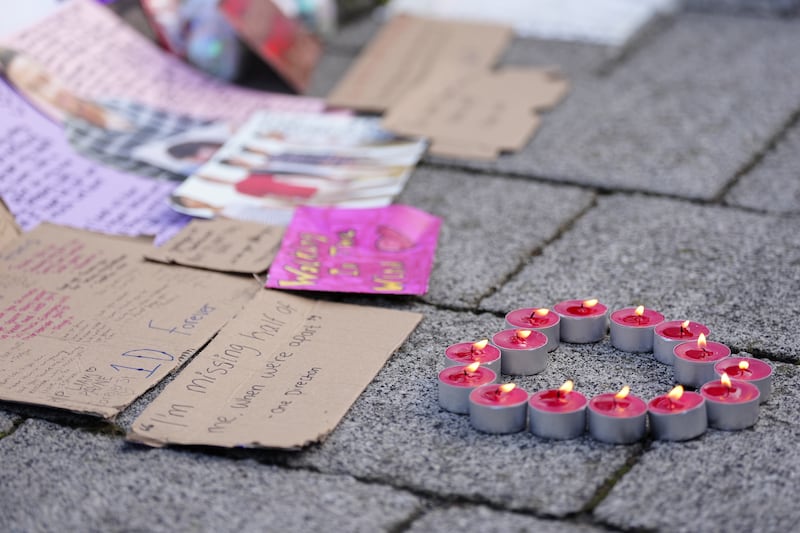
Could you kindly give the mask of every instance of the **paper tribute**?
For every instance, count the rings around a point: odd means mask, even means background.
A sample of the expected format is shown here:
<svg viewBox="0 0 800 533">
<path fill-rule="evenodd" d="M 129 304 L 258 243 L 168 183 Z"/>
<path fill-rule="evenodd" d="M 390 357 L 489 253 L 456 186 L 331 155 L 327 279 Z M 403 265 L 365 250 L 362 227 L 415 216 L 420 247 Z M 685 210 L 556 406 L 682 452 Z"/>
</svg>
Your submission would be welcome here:
<svg viewBox="0 0 800 533">
<path fill-rule="evenodd" d="M 423 317 L 415 313 L 313 300 L 278 291 L 261 291 L 164 390 L 133 423 L 127 439 L 153 446 L 175 444 L 295 449 L 323 439 L 334 428 L 391 355 L 404 341 Z"/>
</svg>

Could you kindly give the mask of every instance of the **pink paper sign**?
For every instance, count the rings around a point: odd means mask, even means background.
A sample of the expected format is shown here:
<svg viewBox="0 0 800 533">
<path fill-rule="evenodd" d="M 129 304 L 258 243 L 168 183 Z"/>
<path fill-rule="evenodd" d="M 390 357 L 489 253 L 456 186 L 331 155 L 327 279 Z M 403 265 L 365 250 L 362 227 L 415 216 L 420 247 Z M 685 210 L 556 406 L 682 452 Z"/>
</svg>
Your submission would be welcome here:
<svg viewBox="0 0 800 533">
<path fill-rule="evenodd" d="M 281 248 L 269 271 L 266 287 L 279 289 L 384 294 L 426 294 L 433 262 L 441 219 L 410 206 L 393 205 L 374 209 L 351 209 L 298 207 L 284 236 Z"/>
</svg>

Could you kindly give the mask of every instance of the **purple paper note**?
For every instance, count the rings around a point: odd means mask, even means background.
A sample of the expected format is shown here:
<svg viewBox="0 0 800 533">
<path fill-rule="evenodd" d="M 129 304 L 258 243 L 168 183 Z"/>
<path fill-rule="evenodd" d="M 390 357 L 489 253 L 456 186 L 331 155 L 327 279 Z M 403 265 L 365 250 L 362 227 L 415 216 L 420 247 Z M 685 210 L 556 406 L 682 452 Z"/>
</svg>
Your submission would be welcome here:
<svg viewBox="0 0 800 533">
<path fill-rule="evenodd" d="M 351 209 L 300 207 L 295 211 L 294 217 L 284 236 L 281 248 L 269 271 L 267 287 L 280 289 L 389 294 L 426 294 L 433 262 L 441 219 L 410 206 L 394 205 L 374 209 Z"/>
</svg>

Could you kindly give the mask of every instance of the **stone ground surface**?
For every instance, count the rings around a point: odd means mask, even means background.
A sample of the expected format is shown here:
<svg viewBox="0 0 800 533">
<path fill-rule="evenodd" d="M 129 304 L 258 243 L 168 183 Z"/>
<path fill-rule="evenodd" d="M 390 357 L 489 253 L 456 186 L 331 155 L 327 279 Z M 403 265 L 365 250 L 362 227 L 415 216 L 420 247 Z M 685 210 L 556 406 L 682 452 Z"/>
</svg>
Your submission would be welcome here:
<svg viewBox="0 0 800 533">
<path fill-rule="evenodd" d="M 794 0 L 689 0 L 686 11 L 657 25 L 625 49 L 517 39 L 503 58 L 505 65 L 560 65 L 573 83 L 569 97 L 545 118 L 541 130 L 526 148 L 490 164 L 429 158 L 417 169 L 399 200 L 444 218 L 430 292 L 422 298 L 333 297 L 338 299 L 422 312 L 426 318 L 369 386 L 326 441 L 298 452 L 182 448 L 154 450 L 124 442 L 124 432 L 164 385 L 143 396 L 111 424 L 55 411 L 6 403 L 0 405 L 0 530 L 5 531 L 471 531 L 717 531 L 729 524 L 744 531 L 791 531 L 800 520 L 798 464 L 800 357 L 796 333 L 800 327 L 800 17 Z M 486 337 L 502 328 L 503 313 L 520 306 L 550 306 L 563 299 L 597 297 L 613 308 L 642 303 L 674 318 L 691 318 L 708 324 L 715 339 L 770 363 L 776 372 L 773 395 L 753 428 L 735 433 L 713 430 L 688 443 L 665 443 L 649 439 L 625 447 L 599 443 L 587 436 L 562 443 L 523 434 L 492 436 L 474 431 L 466 418 L 439 409 L 435 381 L 446 345 Z M 527 391 L 556 386 L 569 377 L 589 396 L 629 386 L 646 400 L 672 388 L 673 371 L 645 354 L 627 354 L 612 348 L 607 338 L 594 345 L 560 345 L 544 373 L 514 380 Z M 369 17 L 350 26 L 333 40 L 312 85 L 315 95 L 330 91 L 379 24 Z"/>
</svg>

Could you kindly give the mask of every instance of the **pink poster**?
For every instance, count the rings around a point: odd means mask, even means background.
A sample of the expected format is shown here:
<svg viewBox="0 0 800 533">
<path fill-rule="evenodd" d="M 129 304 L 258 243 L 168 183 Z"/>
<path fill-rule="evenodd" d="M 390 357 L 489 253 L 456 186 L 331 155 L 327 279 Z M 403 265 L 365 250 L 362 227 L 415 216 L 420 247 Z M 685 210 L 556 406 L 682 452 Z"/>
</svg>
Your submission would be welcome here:
<svg viewBox="0 0 800 533">
<path fill-rule="evenodd" d="M 368 209 L 353 209 L 298 207 L 283 239 L 281 248 L 269 271 L 267 287 L 276 289 L 389 294 L 423 294 L 427 292 L 429 276 L 432 268 L 441 220 L 437 217 L 412 207 L 403 205 L 393 205 L 385 207 Z"/>
</svg>

